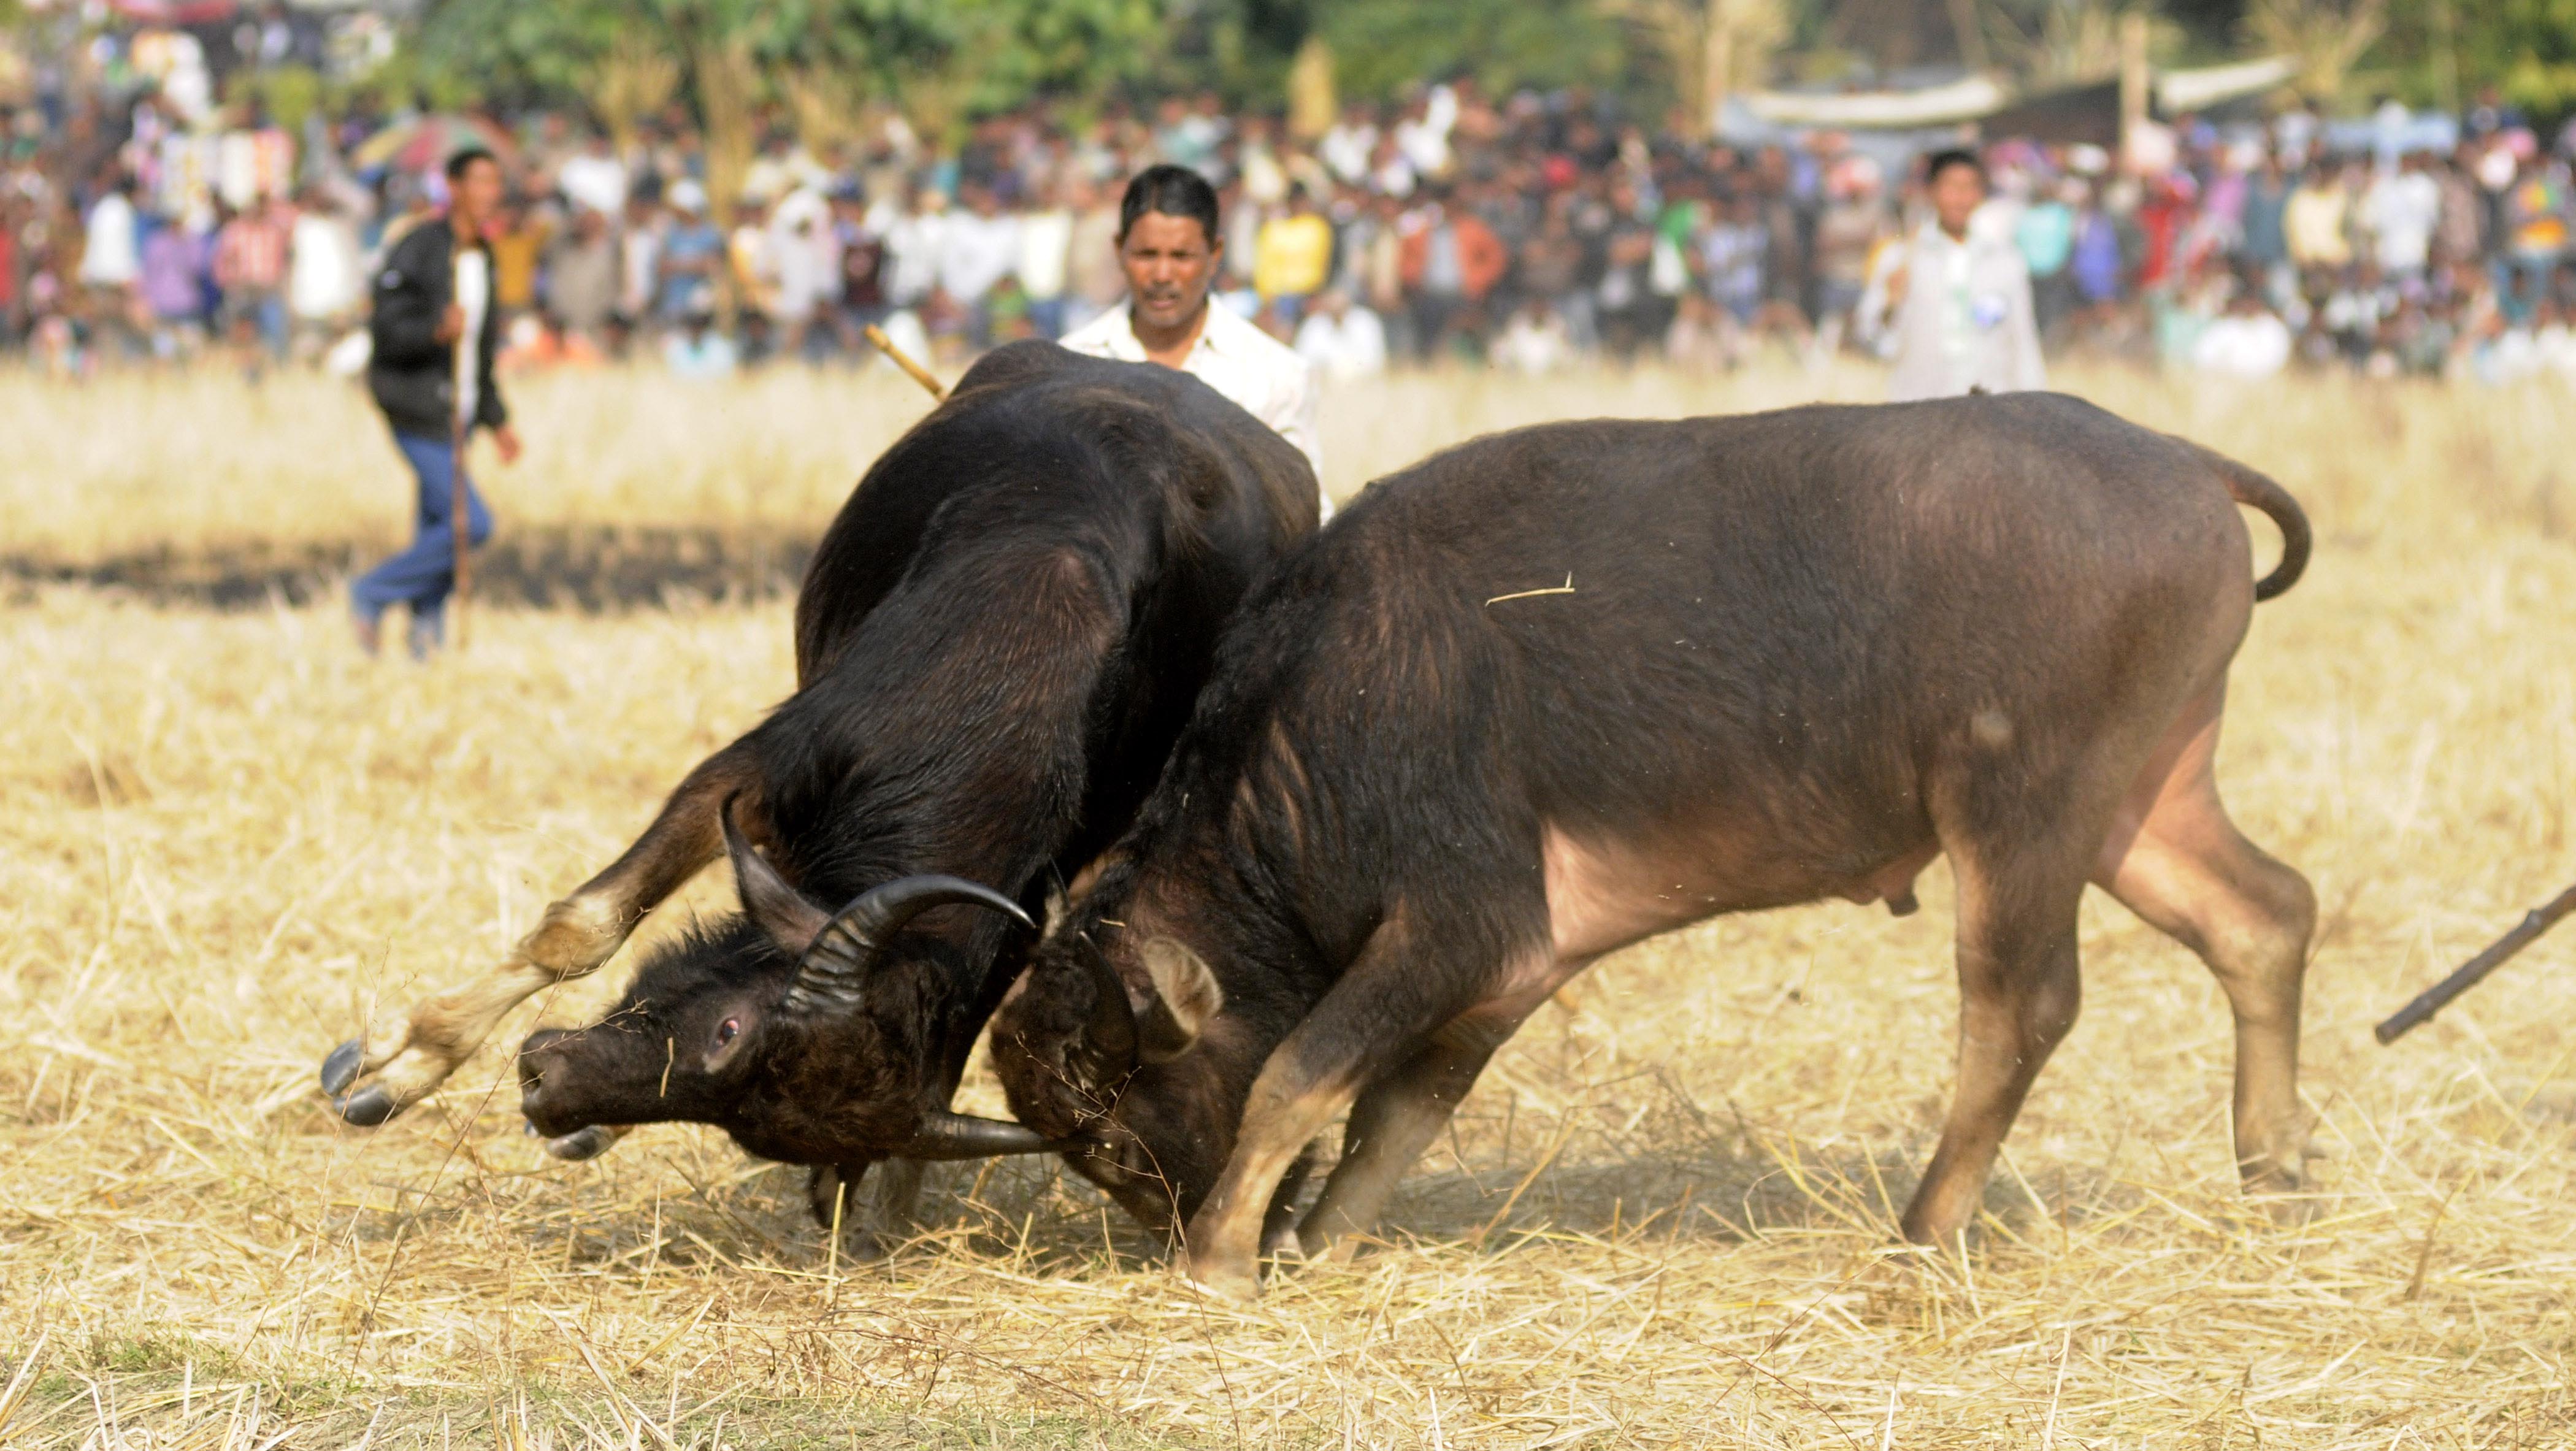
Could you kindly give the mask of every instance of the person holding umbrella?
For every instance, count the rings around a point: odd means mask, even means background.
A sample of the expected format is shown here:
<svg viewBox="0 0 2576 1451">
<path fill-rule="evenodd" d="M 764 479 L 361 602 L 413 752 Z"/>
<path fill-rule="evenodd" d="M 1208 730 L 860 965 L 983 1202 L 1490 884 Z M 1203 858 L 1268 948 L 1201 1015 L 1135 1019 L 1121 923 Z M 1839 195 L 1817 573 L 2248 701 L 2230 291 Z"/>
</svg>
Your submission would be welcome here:
<svg viewBox="0 0 2576 1451">
<path fill-rule="evenodd" d="M 481 544 L 492 530 L 492 517 L 463 474 L 463 444 L 477 426 L 491 430 L 503 464 L 515 462 L 521 447 L 494 379 L 493 366 L 500 331 L 486 228 L 502 206 L 503 176 L 493 153 L 471 145 L 452 156 L 445 168 L 450 198 L 445 216 L 427 221 L 395 243 L 374 280 L 368 384 L 418 485 L 413 544 L 354 582 L 351 595 L 359 644 L 372 655 L 380 648 L 380 617 L 396 603 L 409 607 L 409 648 L 417 659 L 443 642 L 445 608 L 470 544 Z M 468 523 L 463 543 L 453 527 L 460 511 Z"/>
</svg>

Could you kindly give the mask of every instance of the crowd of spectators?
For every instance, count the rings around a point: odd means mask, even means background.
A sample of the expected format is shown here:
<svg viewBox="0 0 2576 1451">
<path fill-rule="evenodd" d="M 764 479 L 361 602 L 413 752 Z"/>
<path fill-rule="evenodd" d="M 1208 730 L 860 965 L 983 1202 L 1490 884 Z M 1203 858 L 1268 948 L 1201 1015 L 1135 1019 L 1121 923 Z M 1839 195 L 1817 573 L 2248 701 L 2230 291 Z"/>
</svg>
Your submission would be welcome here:
<svg viewBox="0 0 2576 1451">
<path fill-rule="evenodd" d="M 930 147 L 891 112 L 818 150 L 775 117 L 724 207 L 710 196 L 705 141 L 677 110 L 620 147 L 563 113 L 528 113 L 508 125 L 511 193 L 494 240 L 495 300 L 510 318 L 509 365 L 522 368 L 634 359 L 704 378 L 781 360 L 865 359 L 867 324 L 946 362 L 1011 338 L 1060 336 L 1119 299 L 1115 207 L 1124 177 L 1158 159 L 1201 169 L 1224 198 L 1224 300 L 1338 379 L 1452 357 L 1537 373 L 1595 358 L 1727 369 L 1770 349 L 1805 360 L 1878 345 L 1874 278 L 1923 210 L 1919 176 L 1886 147 L 1824 130 L 1741 146 L 1654 133 L 1581 93 L 1493 98 L 1465 82 L 1421 86 L 1398 105 L 1351 104 L 1322 135 L 1292 140 L 1277 116 L 1230 111 L 1206 95 L 1085 115 L 1037 107 L 975 120 L 955 147 Z M 2571 248 L 2570 131 L 2551 142 L 2508 111 L 2479 107 L 2440 149 L 2330 150 L 2313 116 L 2174 125 L 2167 160 L 2143 174 L 2096 148 L 2002 139 L 1984 146 L 1994 196 L 1976 223 L 2012 237 L 2028 267 L 2044 341 L 2246 377 L 2301 366 L 2501 380 L 2554 371 L 2576 382 L 2576 248 Z M 351 363 L 370 264 L 392 234 L 440 205 L 437 166 L 359 165 L 367 139 L 401 115 L 314 116 L 291 134 L 250 111 L 184 129 L 148 87 L 138 95 L 0 112 L 0 347 L 61 372 L 216 354 L 253 369 L 294 358 Z"/>
</svg>

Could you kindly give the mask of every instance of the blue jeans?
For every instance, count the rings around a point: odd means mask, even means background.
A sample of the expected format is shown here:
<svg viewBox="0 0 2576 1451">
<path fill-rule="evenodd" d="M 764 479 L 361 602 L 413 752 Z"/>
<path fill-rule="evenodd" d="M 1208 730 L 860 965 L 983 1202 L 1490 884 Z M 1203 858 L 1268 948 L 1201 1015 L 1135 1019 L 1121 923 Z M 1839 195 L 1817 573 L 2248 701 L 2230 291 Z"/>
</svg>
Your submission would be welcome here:
<svg viewBox="0 0 2576 1451">
<path fill-rule="evenodd" d="M 356 581 L 351 588 L 356 615 L 372 624 L 393 604 L 408 605 L 410 613 L 409 647 L 417 655 L 442 642 L 444 605 L 454 586 L 455 547 L 451 515 L 457 458 L 455 446 L 447 440 L 397 432 L 394 440 L 415 475 L 417 487 L 416 531 L 413 543 Z M 468 478 L 466 499 L 469 545 L 482 545 L 492 532 L 492 517 Z"/>
</svg>

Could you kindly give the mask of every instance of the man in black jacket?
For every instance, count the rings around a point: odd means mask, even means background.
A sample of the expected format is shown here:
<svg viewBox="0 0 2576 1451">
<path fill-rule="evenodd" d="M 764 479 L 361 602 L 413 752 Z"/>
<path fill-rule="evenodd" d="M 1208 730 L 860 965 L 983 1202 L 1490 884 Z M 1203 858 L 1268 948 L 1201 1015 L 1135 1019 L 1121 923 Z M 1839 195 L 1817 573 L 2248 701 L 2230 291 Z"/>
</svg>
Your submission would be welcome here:
<svg viewBox="0 0 2576 1451">
<path fill-rule="evenodd" d="M 418 496 L 414 543 L 355 582 L 352 594 L 359 643 L 371 654 L 378 650 L 380 616 L 391 606 L 404 603 L 410 610 L 409 646 L 418 658 L 442 641 L 444 605 L 454 585 L 455 543 L 452 518 L 461 443 L 476 426 L 491 429 L 503 463 L 515 462 L 520 446 L 492 374 L 500 323 L 493 301 L 491 252 L 482 232 L 501 204 L 504 183 L 498 162 L 489 151 L 466 149 L 446 165 L 451 202 L 445 217 L 422 224 L 394 244 L 373 283 L 369 384 L 394 433 L 395 442 L 416 476 Z M 491 532 L 491 516 L 469 481 L 466 490 L 468 540 L 480 545 Z"/>
</svg>

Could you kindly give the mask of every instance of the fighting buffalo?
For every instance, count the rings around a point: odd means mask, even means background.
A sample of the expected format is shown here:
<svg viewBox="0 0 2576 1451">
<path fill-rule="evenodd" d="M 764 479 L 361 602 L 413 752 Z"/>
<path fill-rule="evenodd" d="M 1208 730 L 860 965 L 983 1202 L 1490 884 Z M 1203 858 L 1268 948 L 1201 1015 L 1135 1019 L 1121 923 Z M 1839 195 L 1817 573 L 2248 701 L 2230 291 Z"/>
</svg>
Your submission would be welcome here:
<svg viewBox="0 0 2576 1451">
<path fill-rule="evenodd" d="M 1540 1002 L 1602 953 L 1709 916 L 1840 897 L 1911 911 L 1916 875 L 1946 853 L 1956 885 L 1955 961 L 1962 999 L 1953 1105 L 1901 1225 L 1915 1241 L 1948 1241 L 1969 1223 L 2006 1130 L 2078 1010 L 2077 905 L 2089 881 L 2203 958 L 2234 1009 L 2234 1149 L 2249 1189 L 2299 1186 L 2309 1150 L 2295 1087 L 2302 977 L 2316 906 L 2306 879 L 2248 842 L 2223 811 L 2212 770 L 2231 663 L 2261 600 L 2295 582 L 2309 550 L 2303 514 L 2276 483 L 2215 454 L 2060 396 L 2028 394 L 1690 421 L 1561 423 L 1479 439 L 1375 485 L 1246 604 L 1156 792 L 1058 920 L 993 1022 L 994 1053 L 1014 1112 L 1133 1213 L 1179 1232 L 1192 1276 L 1218 1292 L 1251 1295 L 1264 1246 L 1324 1257 L 1367 1228 L 1496 1050 Z M 1310 1209 L 1292 1209 L 1310 1142 L 1347 1108 L 1341 1154 Z M 2257 584 L 2243 503 L 2278 525 L 2285 557 Z"/>
<path fill-rule="evenodd" d="M 330 1055 L 322 1082 L 348 1122 L 377 1125 L 442 1083 L 518 1002 L 606 963 L 650 910 L 729 846 L 745 910 L 656 947 L 613 1012 L 587 1028 L 532 1033 L 518 1057 L 524 1113 L 561 1157 L 587 1157 L 639 1122 L 689 1120 L 721 1125 L 754 1154 L 816 1166 L 817 1211 L 828 1215 L 869 1164 L 1031 1151 L 1048 1142 L 1020 1126 L 949 1111 L 969 1050 L 1032 940 L 1024 908 L 1117 836 L 1147 793 L 1209 670 L 1219 629 L 1253 582 L 1318 520 L 1317 482 L 1300 452 L 1188 375 L 1027 344 L 996 350 L 870 468 L 821 542 L 796 605 L 797 691 L 757 726 L 692 770 L 641 837 L 611 866 L 557 903 L 492 974 L 432 998 Z"/>
</svg>

